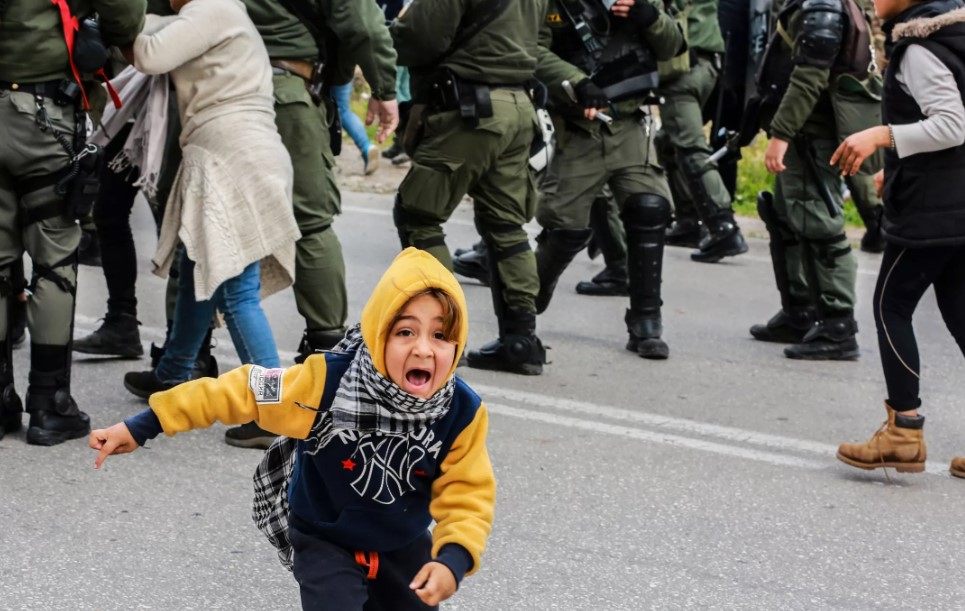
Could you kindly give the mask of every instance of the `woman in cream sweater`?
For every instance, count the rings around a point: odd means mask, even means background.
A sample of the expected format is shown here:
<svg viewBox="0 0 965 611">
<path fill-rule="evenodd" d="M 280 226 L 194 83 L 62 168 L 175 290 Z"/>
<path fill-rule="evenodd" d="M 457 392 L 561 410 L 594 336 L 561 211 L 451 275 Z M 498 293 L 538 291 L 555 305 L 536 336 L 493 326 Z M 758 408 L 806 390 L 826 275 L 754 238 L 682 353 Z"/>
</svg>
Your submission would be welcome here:
<svg viewBox="0 0 965 611">
<path fill-rule="evenodd" d="M 274 123 L 271 65 L 263 43 L 240 0 L 172 0 L 175 16 L 149 15 L 144 30 L 134 42 L 135 67 L 146 74 L 169 73 L 176 88 L 182 127 L 180 142 L 184 157 L 167 205 L 154 262 L 158 275 L 166 275 L 172 264 L 180 265 L 179 288 L 172 330 L 165 352 L 155 371 L 127 375 L 124 385 L 137 395 L 165 389 L 190 379 L 193 364 L 215 309 L 222 311 L 241 361 L 268 367 L 279 367 L 277 349 L 259 299 L 293 283 L 295 244 L 300 235 L 291 209 L 292 165 Z M 184 243 L 185 255 L 175 264 L 178 242 Z"/>
</svg>

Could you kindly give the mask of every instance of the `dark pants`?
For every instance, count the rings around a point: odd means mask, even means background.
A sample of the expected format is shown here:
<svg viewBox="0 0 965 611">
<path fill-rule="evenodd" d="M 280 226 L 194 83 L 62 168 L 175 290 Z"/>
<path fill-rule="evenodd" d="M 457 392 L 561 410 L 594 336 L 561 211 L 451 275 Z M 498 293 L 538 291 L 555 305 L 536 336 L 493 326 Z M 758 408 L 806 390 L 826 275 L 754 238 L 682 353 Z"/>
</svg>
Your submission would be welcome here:
<svg viewBox="0 0 965 611">
<path fill-rule="evenodd" d="M 428 532 L 406 547 L 395 551 L 378 553 L 377 570 L 374 578 L 369 578 L 370 568 L 359 563 L 359 559 L 371 565 L 371 553 L 364 553 L 362 558 L 356 559 L 357 552 L 305 533 L 290 524 L 289 536 L 294 552 L 293 574 L 299 584 L 303 611 L 425 611 L 439 608 L 426 606 L 408 586 L 425 563 L 430 562 L 431 538 Z"/>
<path fill-rule="evenodd" d="M 137 275 L 137 263 L 135 246 L 130 225 L 130 215 L 138 189 L 133 186 L 139 176 L 135 167 L 118 174 L 105 167 L 102 173 L 100 190 L 94 207 L 93 216 L 101 248 L 102 265 L 108 292 L 107 312 L 112 315 L 123 314 L 137 315 L 137 305 L 135 286 Z M 106 160 L 110 161 L 121 151 L 132 127 L 128 124 L 105 147 Z"/>
<path fill-rule="evenodd" d="M 913 314 L 926 289 L 933 284 L 939 309 L 947 327 L 965 356 L 965 246 L 918 248 L 904 248 L 888 244 L 884 253 L 874 297 L 874 311 L 881 359 L 889 397 L 888 404 L 897 411 L 917 409 L 921 404 L 919 393 L 920 366 L 918 349 L 912 325 Z"/>
</svg>

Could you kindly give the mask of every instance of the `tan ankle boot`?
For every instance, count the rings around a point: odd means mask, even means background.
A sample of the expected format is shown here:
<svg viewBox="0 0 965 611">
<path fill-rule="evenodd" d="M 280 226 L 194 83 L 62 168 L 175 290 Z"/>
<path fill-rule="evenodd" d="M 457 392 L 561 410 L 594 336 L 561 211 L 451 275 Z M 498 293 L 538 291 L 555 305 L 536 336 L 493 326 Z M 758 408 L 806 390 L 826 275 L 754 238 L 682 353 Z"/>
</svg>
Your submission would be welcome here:
<svg viewBox="0 0 965 611">
<path fill-rule="evenodd" d="M 950 467 L 950 472 L 953 476 L 961 478 L 965 478 L 965 457 L 956 457 L 952 459 Z"/>
<path fill-rule="evenodd" d="M 868 442 L 856 444 L 845 443 L 840 445 L 837 454 L 838 459 L 852 466 L 864 469 L 893 468 L 900 472 L 922 472 L 925 466 L 926 454 L 926 447 L 923 437 L 923 429 L 924 417 L 907 417 L 899 415 L 886 403 L 887 419 Z"/>
</svg>

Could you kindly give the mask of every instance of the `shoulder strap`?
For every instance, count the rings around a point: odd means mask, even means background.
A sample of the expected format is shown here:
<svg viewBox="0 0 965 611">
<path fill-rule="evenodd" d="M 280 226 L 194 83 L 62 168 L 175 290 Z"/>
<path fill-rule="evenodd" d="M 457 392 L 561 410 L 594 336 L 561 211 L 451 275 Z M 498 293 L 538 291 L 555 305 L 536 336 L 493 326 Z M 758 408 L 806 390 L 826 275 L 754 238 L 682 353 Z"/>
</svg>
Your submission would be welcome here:
<svg viewBox="0 0 965 611">
<path fill-rule="evenodd" d="M 446 58 L 475 36 L 504 12 L 512 0 L 487 0 L 476 6 L 475 10 L 471 10 L 464 15 L 458 27 L 452 43 L 438 61 Z"/>
<path fill-rule="evenodd" d="M 308 12 L 303 0 L 278 0 L 287 11 L 299 19 L 302 24 L 308 31 L 314 40 L 318 50 L 319 58 L 323 63 L 327 61 L 327 51 L 326 40 L 316 22 Z"/>
</svg>

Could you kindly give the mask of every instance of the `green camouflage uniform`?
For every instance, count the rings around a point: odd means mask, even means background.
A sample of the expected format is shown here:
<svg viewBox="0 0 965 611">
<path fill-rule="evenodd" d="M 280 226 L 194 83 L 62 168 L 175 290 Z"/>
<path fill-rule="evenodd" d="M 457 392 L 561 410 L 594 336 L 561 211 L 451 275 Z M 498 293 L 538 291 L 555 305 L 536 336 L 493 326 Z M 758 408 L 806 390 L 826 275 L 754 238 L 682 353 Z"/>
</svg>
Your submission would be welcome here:
<svg viewBox="0 0 965 611">
<path fill-rule="evenodd" d="M 479 33 L 464 40 L 458 26 L 467 14 L 477 14 L 485 0 L 414 0 L 390 28 L 402 64 L 411 71 L 413 102 L 427 105 L 422 119 L 423 131 L 414 152 L 411 168 L 400 186 L 395 205 L 395 220 L 402 244 L 427 250 L 451 270 L 452 262 L 442 227 L 466 194 L 472 197 L 477 228 L 489 248 L 493 280 L 492 289 L 501 338 L 508 334 L 532 337 L 535 330 L 535 298 L 538 288 L 535 260 L 523 225 L 533 218 L 537 201 L 535 182 L 527 164 L 537 128 L 535 111 L 525 86 L 533 77 L 537 61 L 537 35 L 546 1 L 513 2 Z M 448 69 L 458 80 L 491 97 L 491 116 L 479 116 L 475 120 L 462 118 L 458 109 L 440 108 L 439 100 L 433 97 L 431 84 Z M 472 366 L 477 364 L 472 353 L 467 356 Z"/>
<path fill-rule="evenodd" d="M 540 60 L 537 77 L 549 87 L 558 140 L 556 153 L 541 186 L 541 198 L 536 217 L 544 231 L 538 239 L 537 259 L 540 272 L 540 293 L 537 301 L 538 311 L 547 308 L 559 276 L 589 239 L 591 206 L 604 187 L 609 186 L 628 230 L 631 307 L 626 316 L 631 339 L 660 339 L 659 308 L 660 261 L 651 262 L 656 271 L 641 269 L 644 246 L 639 237 L 659 224 L 660 243 L 648 251 L 662 258 L 662 232 L 669 214 L 671 194 L 664 171 L 659 163 L 654 146 L 653 122 L 645 96 L 614 102 L 608 110 L 614 117 L 612 124 L 584 119 L 582 108 L 571 100 L 562 85 L 565 80 L 574 86 L 587 78 L 587 74 L 552 53 Z M 671 17 L 661 11 L 655 22 L 637 34 L 658 60 L 669 60 L 683 47 L 683 36 Z M 541 47 L 553 49 L 557 37 L 572 37 L 573 26 L 557 1 L 551 0 L 540 36 Z M 610 16 L 610 21 L 624 18 Z"/>
<path fill-rule="evenodd" d="M 72 164 L 66 145 L 73 149 L 76 120 L 86 120 L 86 115 L 77 109 L 81 101 L 59 105 L 53 100 L 61 84 L 73 82 L 59 9 L 49 1 L 9 0 L 0 21 L 0 393 L 0 434 L 20 427 L 20 402 L 5 391 L 14 391 L 8 334 L 9 302 L 23 290 L 12 282 L 11 267 L 26 252 L 32 260 L 31 296 L 26 310 L 31 340 L 31 372 L 26 405 L 32 416 L 27 442 L 48 445 L 86 434 L 90 421 L 69 396 L 70 359 L 77 266 L 76 254 L 81 232 L 64 194 L 56 191 L 57 175 Z M 98 14 L 101 34 L 108 45 L 129 45 L 143 26 L 145 5 L 143 0 L 78 0 L 71 3 L 74 13 L 81 19 Z M 90 85 L 92 107 L 103 102 L 99 86 Z"/>
<path fill-rule="evenodd" d="M 705 109 L 716 87 L 720 72 L 724 43 L 717 16 L 718 0 L 673 0 L 672 9 L 686 19 L 690 63 L 689 70 L 681 75 L 663 79 L 659 92 L 665 101 L 660 108 L 662 126 L 658 135 L 657 148 L 661 161 L 667 170 L 673 195 L 677 227 L 675 233 L 689 227 L 694 240 L 700 235 L 696 222 L 701 221 L 708 233 L 699 243 L 700 250 L 691 257 L 699 261 L 715 262 L 721 258 L 746 252 L 746 245 L 733 218 L 730 195 L 714 163 L 708 161 L 711 151 L 704 128 L 706 122 Z"/>
<path fill-rule="evenodd" d="M 880 123 L 880 77 L 873 71 L 863 80 L 851 74 L 801 60 L 791 68 L 789 83 L 775 110 L 765 111 L 763 123 L 770 137 L 789 142 L 783 162 L 786 168 L 776 176 L 772 205 L 763 193 L 758 205 L 770 233 L 776 280 L 782 299 L 782 310 L 765 325 L 755 325 L 750 332 L 758 339 L 796 343 L 784 350 L 787 357 L 805 359 L 851 360 L 859 356 L 854 315 L 857 262 L 845 233 L 840 171 L 828 162 L 843 137 Z M 782 10 L 776 43 L 785 57 L 791 57 L 795 49 L 805 52 L 800 45 L 804 20 L 800 0 L 794 0 Z M 880 163 L 880 155 L 867 159 L 862 170 L 863 179 L 849 180 L 856 196 L 870 199 L 873 188 L 870 178 Z M 845 59 L 843 41 L 834 66 Z"/>
</svg>

